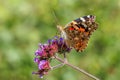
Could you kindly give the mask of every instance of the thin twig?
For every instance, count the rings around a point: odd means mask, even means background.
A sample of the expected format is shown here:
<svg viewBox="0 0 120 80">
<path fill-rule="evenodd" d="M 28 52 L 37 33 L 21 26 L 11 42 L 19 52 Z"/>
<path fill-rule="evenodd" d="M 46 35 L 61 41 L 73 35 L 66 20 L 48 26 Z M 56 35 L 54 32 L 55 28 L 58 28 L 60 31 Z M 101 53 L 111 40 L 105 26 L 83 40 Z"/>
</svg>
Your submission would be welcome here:
<svg viewBox="0 0 120 80">
<path fill-rule="evenodd" d="M 60 58 L 56 56 L 55 55 L 55 59 L 56 59 L 61 62 L 69 66 L 82 73 L 91 78 L 95 80 L 100 80 L 100 79 L 94 76 L 80 68 L 73 65 L 67 62 L 63 62 L 65 61 Z"/>
<path fill-rule="evenodd" d="M 51 70 L 61 67 L 65 65 L 66 64 L 62 63 L 51 67 Z"/>
</svg>

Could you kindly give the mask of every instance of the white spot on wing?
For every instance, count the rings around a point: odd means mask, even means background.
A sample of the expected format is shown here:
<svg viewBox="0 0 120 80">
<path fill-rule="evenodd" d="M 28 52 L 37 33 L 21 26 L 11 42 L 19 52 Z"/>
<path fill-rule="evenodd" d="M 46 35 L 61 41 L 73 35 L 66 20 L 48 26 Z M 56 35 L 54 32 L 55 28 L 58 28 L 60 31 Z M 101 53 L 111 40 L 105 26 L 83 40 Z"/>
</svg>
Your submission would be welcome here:
<svg viewBox="0 0 120 80">
<path fill-rule="evenodd" d="M 85 19 L 81 17 L 80 20 L 83 20 L 81 21 L 85 22 Z"/>
<path fill-rule="evenodd" d="M 90 18 L 90 15 L 86 16 L 89 18 Z"/>
</svg>

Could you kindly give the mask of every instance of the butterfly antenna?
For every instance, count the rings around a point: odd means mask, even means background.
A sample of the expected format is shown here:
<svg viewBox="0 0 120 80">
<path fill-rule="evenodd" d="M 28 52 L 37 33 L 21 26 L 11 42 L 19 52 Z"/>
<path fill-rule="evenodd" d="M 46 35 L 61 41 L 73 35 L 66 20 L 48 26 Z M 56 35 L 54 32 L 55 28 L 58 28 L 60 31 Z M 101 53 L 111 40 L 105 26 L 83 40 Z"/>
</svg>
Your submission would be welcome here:
<svg viewBox="0 0 120 80">
<path fill-rule="evenodd" d="M 54 18 L 54 22 L 56 25 L 58 30 L 59 30 L 58 27 L 59 25 L 60 27 L 59 21 L 57 17 L 56 13 L 54 9 L 51 10 L 51 11 Z M 57 35 L 59 36 L 59 31 L 57 31 L 56 34 Z"/>
<path fill-rule="evenodd" d="M 55 20 L 55 24 L 58 25 L 59 25 L 59 21 L 57 17 L 54 9 L 52 10 L 52 14 Z"/>
</svg>

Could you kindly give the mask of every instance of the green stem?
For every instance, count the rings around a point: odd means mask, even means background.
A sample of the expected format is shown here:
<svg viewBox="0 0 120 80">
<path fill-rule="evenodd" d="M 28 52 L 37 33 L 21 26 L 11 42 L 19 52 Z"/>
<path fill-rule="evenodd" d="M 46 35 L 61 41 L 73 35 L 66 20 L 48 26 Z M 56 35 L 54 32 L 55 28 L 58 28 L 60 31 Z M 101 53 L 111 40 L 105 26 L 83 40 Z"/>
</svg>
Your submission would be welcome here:
<svg viewBox="0 0 120 80">
<path fill-rule="evenodd" d="M 55 55 L 55 59 L 56 59 L 61 62 L 67 65 L 80 72 L 91 78 L 95 80 L 100 80 L 100 79 L 94 76 L 80 68 L 73 65 L 67 62 L 63 62 L 65 61 L 60 58 L 56 56 Z"/>
</svg>

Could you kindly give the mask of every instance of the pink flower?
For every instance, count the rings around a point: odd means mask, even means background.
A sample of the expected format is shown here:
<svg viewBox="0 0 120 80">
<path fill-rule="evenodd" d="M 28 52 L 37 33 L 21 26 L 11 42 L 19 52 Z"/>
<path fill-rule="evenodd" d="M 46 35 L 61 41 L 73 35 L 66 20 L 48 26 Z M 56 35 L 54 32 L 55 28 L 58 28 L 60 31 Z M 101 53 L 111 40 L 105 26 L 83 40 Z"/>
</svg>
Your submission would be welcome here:
<svg viewBox="0 0 120 80">
<path fill-rule="evenodd" d="M 36 56 L 34 60 L 34 62 L 38 64 L 38 70 L 39 68 L 38 72 L 33 72 L 33 74 L 37 74 L 41 77 L 46 74 L 47 74 L 50 69 L 50 65 L 49 61 L 51 58 L 52 57 L 57 53 L 64 53 L 72 51 L 70 50 L 72 49 L 68 46 L 67 45 L 64 39 L 62 38 L 56 37 L 51 40 L 47 40 L 49 41 L 45 44 L 39 44 L 39 49 L 35 51 L 35 56 Z"/>
<path fill-rule="evenodd" d="M 39 71 L 40 70 L 45 69 L 49 69 L 50 67 L 48 60 L 41 60 L 38 64 Z"/>
<path fill-rule="evenodd" d="M 40 77 L 41 79 L 43 76 L 43 75 L 47 74 L 50 69 L 49 61 L 47 60 L 43 60 L 39 61 L 37 60 L 38 58 L 35 59 L 38 61 L 38 68 L 39 68 L 38 72 L 33 72 L 33 74 L 38 74 Z"/>
</svg>

